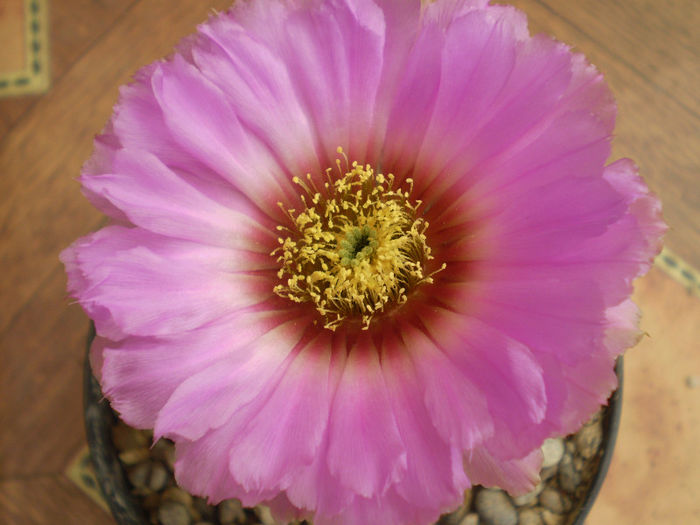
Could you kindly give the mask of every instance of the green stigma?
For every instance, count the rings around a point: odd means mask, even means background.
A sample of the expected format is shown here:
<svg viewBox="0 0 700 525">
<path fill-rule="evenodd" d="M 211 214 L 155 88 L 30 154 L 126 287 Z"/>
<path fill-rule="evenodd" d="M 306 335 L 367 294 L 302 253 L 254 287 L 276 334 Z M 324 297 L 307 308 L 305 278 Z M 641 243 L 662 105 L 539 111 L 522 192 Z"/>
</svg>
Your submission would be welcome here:
<svg viewBox="0 0 700 525">
<path fill-rule="evenodd" d="M 339 255 L 341 260 L 341 264 L 347 267 L 356 265 L 363 260 L 369 260 L 376 250 L 378 246 L 377 235 L 376 231 L 365 224 L 362 228 L 356 227 L 349 230 L 343 239 L 339 244 Z"/>
</svg>

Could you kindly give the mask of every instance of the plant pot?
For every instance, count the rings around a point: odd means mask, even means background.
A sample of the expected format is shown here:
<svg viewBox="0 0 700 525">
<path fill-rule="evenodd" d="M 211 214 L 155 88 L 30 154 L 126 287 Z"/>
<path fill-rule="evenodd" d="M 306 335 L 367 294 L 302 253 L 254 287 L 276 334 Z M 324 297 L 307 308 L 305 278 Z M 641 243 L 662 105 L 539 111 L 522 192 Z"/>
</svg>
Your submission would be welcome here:
<svg viewBox="0 0 700 525">
<path fill-rule="evenodd" d="M 94 470 L 100 487 L 118 525 L 146 525 L 152 522 L 145 509 L 153 506 L 151 495 L 139 496 L 134 492 L 140 492 L 130 483 L 125 464 L 121 461 L 113 439 L 113 432 L 117 426 L 126 427 L 119 420 L 104 397 L 86 358 L 84 373 L 84 401 L 86 432 Z M 551 481 L 543 482 L 545 489 L 554 487 L 569 500 L 570 508 L 560 519 L 561 525 L 582 525 L 601 488 L 612 457 L 621 414 L 623 366 L 621 357 L 615 365 L 620 387 L 610 397 L 608 405 L 601 413 L 595 423 L 602 431 L 602 437 L 594 455 L 586 459 L 588 475 L 581 475 L 581 482 L 574 492 L 577 496 L 575 501 L 561 489 L 563 468 L 558 465 L 560 469 Z M 468 513 L 474 513 L 479 507 L 480 492 L 494 494 L 494 490 L 476 487 L 465 496 L 465 504 L 455 512 L 441 517 L 439 524 L 452 525 L 463 520 Z M 269 516 L 261 516 L 265 509 L 243 510 L 239 507 L 232 512 L 238 513 L 238 520 L 230 523 L 249 523 L 269 521 Z M 519 514 L 526 508 L 534 509 L 530 513 L 544 512 L 540 497 L 539 503 L 516 504 L 528 499 L 508 499 Z M 213 523 L 224 523 L 221 507 L 208 520 Z M 88 340 L 88 348 L 95 334 L 92 327 Z M 570 437 L 563 443 L 576 442 L 575 435 Z M 564 456 L 569 453 L 571 446 L 566 445 Z M 165 485 L 173 483 L 169 466 L 170 480 Z M 194 499 L 195 503 L 204 504 L 202 500 Z M 151 512 L 154 517 L 159 514 Z"/>
</svg>

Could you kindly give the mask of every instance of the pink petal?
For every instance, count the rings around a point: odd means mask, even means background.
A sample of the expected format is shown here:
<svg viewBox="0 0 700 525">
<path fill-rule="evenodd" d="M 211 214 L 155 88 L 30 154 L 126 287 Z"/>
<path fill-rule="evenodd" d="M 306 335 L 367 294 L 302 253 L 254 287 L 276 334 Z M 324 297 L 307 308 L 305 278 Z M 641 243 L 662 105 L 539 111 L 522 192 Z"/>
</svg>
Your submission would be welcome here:
<svg viewBox="0 0 700 525">
<path fill-rule="evenodd" d="M 390 102 L 391 112 L 388 117 L 386 137 L 382 153 L 382 160 L 388 170 L 396 174 L 410 173 L 420 148 L 434 109 L 439 89 L 442 64 L 441 55 L 444 45 L 445 34 L 437 24 L 424 24 L 416 38 L 415 44 L 411 47 L 404 66 L 397 74 L 399 79 L 396 94 Z"/>
<path fill-rule="evenodd" d="M 111 172 L 95 176 L 83 176 L 81 180 L 83 185 L 91 194 L 99 196 L 124 213 L 132 223 L 153 232 L 172 237 L 219 246 L 228 246 L 255 252 L 259 251 L 267 255 L 277 244 L 274 226 L 243 197 L 229 186 L 176 173 L 151 154 L 142 150 L 121 150 L 114 153 Z M 270 257 L 264 264 L 277 266 Z"/>
<path fill-rule="evenodd" d="M 620 195 L 605 181 L 599 178 L 577 178 L 570 177 L 528 188 L 514 184 L 492 198 L 500 200 L 501 213 L 492 219 L 489 242 L 495 247 L 493 255 L 495 264 L 508 261 L 528 262 L 533 261 L 558 261 L 562 255 L 578 248 L 580 243 L 603 234 L 609 226 L 619 219 L 626 212 L 626 207 Z"/>
<path fill-rule="evenodd" d="M 368 131 L 370 135 L 367 158 L 371 162 L 381 159 L 380 163 L 390 172 L 386 138 L 392 136 L 392 132 L 387 131 L 390 114 L 402 82 L 401 78 L 406 69 L 411 70 L 412 66 L 408 65 L 407 61 L 416 61 L 408 57 L 413 54 L 422 55 L 415 41 L 422 25 L 420 14 L 424 4 L 418 0 L 375 0 L 376 5 L 383 11 L 384 37 L 383 59 L 374 108 L 373 122 Z M 422 79 L 430 85 L 432 79 L 427 73 Z"/>
<path fill-rule="evenodd" d="M 69 276 L 68 288 L 95 322 L 98 334 L 113 340 L 121 340 L 126 334 L 139 335 L 164 335 L 183 332 L 203 325 L 235 311 L 261 302 L 272 295 L 269 278 L 247 273 L 265 268 L 259 258 L 243 252 L 207 246 L 163 237 L 142 230 L 111 226 L 79 240 L 61 254 Z"/>
<path fill-rule="evenodd" d="M 82 175 L 94 175 L 109 171 L 116 151 L 122 148 L 119 138 L 114 134 L 112 121 L 109 121 L 102 133 L 96 136 L 93 145 L 94 150 L 91 156 L 83 165 L 81 171 Z M 128 223 L 127 217 L 117 208 L 102 196 L 95 194 L 88 189 L 84 187 L 82 189 L 83 193 L 96 208 L 117 221 L 124 223 Z"/>
<path fill-rule="evenodd" d="M 186 486 L 198 490 L 208 485 L 205 472 L 199 472 L 203 455 L 213 455 L 226 464 L 234 482 L 228 487 L 216 488 L 214 499 L 222 497 L 238 497 L 247 505 L 257 504 L 294 482 L 317 456 L 328 417 L 330 397 L 323 389 L 329 387 L 329 354 L 326 333 L 316 340 L 293 342 L 307 323 L 294 321 L 284 329 L 293 340 L 282 346 L 266 335 L 255 342 L 251 359 L 222 381 L 218 370 L 208 370 L 184 384 L 174 395 L 161 414 L 168 414 L 157 422 L 156 433 L 160 424 L 194 441 L 184 447 L 184 452 L 176 466 L 176 475 Z M 175 416 L 183 410 L 190 412 L 196 421 L 184 428 Z M 193 395 L 201 400 L 205 396 L 207 404 L 187 407 Z M 286 356 L 277 347 L 290 348 Z M 262 357 L 258 354 L 269 354 L 273 357 Z M 204 425 L 205 432 L 198 431 Z M 231 492 L 221 492 L 226 488 Z"/>
<path fill-rule="evenodd" d="M 546 377 L 542 367 L 530 348 L 474 318 L 466 317 L 435 306 L 420 310 L 419 316 L 424 329 L 431 339 L 469 381 L 479 389 L 486 400 L 494 431 L 488 438 L 487 444 L 495 448 L 503 460 L 521 457 L 540 445 L 549 434 L 551 426 L 545 417 L 548 405 Z M 488 428 L 488 422 L 476 420 L 475 424 Z"/>
<path fill-rule="evenodd" d="M 561 424 L 559 431 L 562 434 L 567 434 L 575 431 L 606 403 L 609 396 L 618 385 L 614 369 L 615 360 L 625 350 L 635 345 L 643 335 L 638 325 L 640 314 L 639 310 L 629 298 L 619 304 L 609 308 L 605 311 L 607 324 L 605 335 L 604 347 L 592 355 L 589 360 L 580 362 L 573 366 L 562 366 L 561 371 L 568 392 L 560 418 Z"/>
<path fill-rule="evenodd" d="M 240 312 L 210 324 L 204 329 L 160 337 L 130 337 L 120 342 L 112 342 L 98 337 L 92 345 L 91 352 L 93 370 L 100 379 L 103 391 L 110 400 L 112 406 L 128 424 L 141 428 L 153 428 L 159 413 L 173 393 L 185 380 L 225 358 L 243 361 L 248 354 L 240 349 L 258 339 L 271 329 L 282 322 L 290 314 L 282 311 L 278 314 L 254 312 Z M 192 352 L 192 348 L 200 348 L 198 352 Z"/>
<path fill-rule="evenodd" d="M 607 325 L 605 343 L 605 347 L 609 356 L 613 357 L 617 357 L 625 350 L 634 346 L 642 335 L 639 325 L 641 314 L 639 309 L 629 297 L 617 305 L 607 308 L 606 313 Z"/>
<path fill-rule="evenodd" d="M 525 29 L 522 17 L 516 10 L 502 8 L 498 10 L 473 10 L 452 22 L 447 32 L 442 58 L 443 66 L 440 87 L 430 125 L 426 133 L 414 168 L 417 173 L 425 173 L 416 189 L 417 197 L 429 201 L 451 182 L 479 161 L 502 151 L 534 126 L 566 87 L 569 77 L 566 67 L 566 54 L 556 49 L 545 52 L 532 53 L 518 43 L 524 36 Z M 449 167 L 446 177 L 436 178 Z M 532 103 L 532 93 L 536 93 L 537 104 Z"/>
<path fill-rule="evenodd" d="M 278 201 L 289 202 L 297 193 L 291 188 L 291 181 L 280 167 L 267 147 L 245 129 L 228 100 L 221 90 L 201 75 L 197 69 L 176 54 L 172 61 L 159 64 L 151 79 L 153 91 L 162 111 L 168 132 L 181 149 L 231 183 L 238 191 L 247 196 L 264 212 L 272 212 L 275 218 L 279 212 L 269 203 Z"/>
<path fill-rule="evenodd" d="M 179 441 L 176 447 L 175 478 L 179 486 L 191 494 L 206 497 L 210 504 L 217 504 L 226 499 L 237 498 L 246 506 L 254 506 L 263 501 L 273 499 L 279 492 L 273 487 L 262 492 L 252 493 L 245 490 L 232 476 L 229 467 L 227 449 L 220 446 L 224 439 L 218 429 L 207 434 L 205 438 L 194 442 L 186 441 Z"/>
<path fill-rule="evenodd" d="M 318 512 L 314 519 L 314 525 L 363 525 L 379 523 L 410 525 L 423 525 L 436 521 L 439 516 L 436 508 L 425 508 L 398 495 L 395 490 L 390 489 L 382 497 L 368 498 L 358 497 L 340 513 L 335 515 L 328 515 Z"/>
<path fill-rule="evenodd" d="M 489 487 L 496 487 L 504 489 L 515 496 L 525 494 L 533 490 L 539 479 L 540 466 L 542 462 L 542 455 L 540 449 L 535 450 L 523 458 L 506 461 L 495 458 L 485 447 L 478 447 L 465 458 L 465 469 L 473 483 Z"/>
<path fill-rule="evenodd" d="M 391 393 L 393 412 L 406 449 L 407 470 L 405 474 L 394 486 L 397 493 L 407 501 L 418 507 L 446 512 L 458 506 L 469 483 L 462 466 L 461 457 L 462 444 L 456 441 L 461 437 L 459 428 L 449 437 L 457 439 L 445 439 L 443 429 L 453 430 L 449 424 L 435 425 L 435 414 L 443 407 L 436 407 L 430 396 L 436 397 L 431 389 L 434 385 L 428 383 L 425 393 L 422 386 L 426 384 L 425 368 L 432 368 L 429 355 L 426 360 L 410 358 L 409 354 L 419 357 L 423 349 L 417 345 L 416 334 L 401 332 L 402 341 L 389 339 L 383 342 L 384 377 Z M 457 403 L 453 408 L 451 416 L 456 421 L 469 418 L 476 410 L 462 410 L 472 399 L 477 406 L 483 402 L 478 395 L 463 399 L 455 397 L 448 400 Z M 449 376 L 444 376 L 442 385 L 450 385 Z M 465 426 L 478 426 L 474 421 L 466 421 Z M 449 393 L 439 399 L 444 402 L 449 397 Z"/>
<path fill-rule="evenodd" d="M 330 368 L 331 361 L 329 340 L 331 333 L 321 333 L 295 356 L 279 382 L 256 411 L 255 416 L 244 429 L 230 431 L 230 435 L 237 435 L 238 439 L 230 448 L 230 468 L 234 476 L 244 487 L 259 490 L 265 487 L 276 486 L 284 488 L 290 485 L 303 468 L 311 464 L 318 453 L 328 419 L 332 388 Z"/>
<path fill-rule="evenodd" d="M 264 394 L 273 386 L 277 384 L 289 366 L 288 358 L 306 331 L 306 323 L 294 316 L 270 328 L 264 335 L 248 340 L 233 338 L 231 347 L 222 360 L 189 377 L 178 386 L 158 415 L 154 431 L 157 436 L 179 437 L 192 441 L 202 438 L 210 430 L 233 424 L 230 420 L 236 412 L 241 412 L 235 422 L 239 425 L 247 414 L 241 409 Z M 224 437 L 231 441 L 234 434 L 225 432 Z M 233 337 L 237 329 L 234 323 L 231 327 Z M 181 416 L 188 413 L 187 419 Z"/>
<path fill-rule="evenodd" d="M 602 343 L 605 324 L 603 313 L 605 306 L 597 283 L 583 280 L 536 279 L 528 280 L 485 281 L 457 287 L 467 296 L 467 290 L 473 301 L 478 301 L 478 307 L 474 307 L 472 315 L 504 334 L 526 345 L 535 352 L 556 355 L 562 362 L 573 363 L 588 356 L 593 348 L 599 347 Z M 457 297 L 449 303 L 456 305 Z"/>
<path fill-rule="evenodd" d="M 121 147 L 127 149 L 142 149 L 146 144 L 149 151 L 170 167 L 205 176 L 209 171 L 200 160 L 194 158 L 180 147 L 173 139 L 166 125 L 162 111 L 154 94 L 151 86 L 154 74 L 158 69 L 158 64 L 151 64 L 138 71 L 134 76 L 134 83 L 120 87 L 120 97 L 111 122 L 114 135 L 118 137 Z M 88 170 L 89 174 L 105 173 L 110 171 L 103 162 L 94 168 L 102 168 L 97 170 L 93 169 Z"/>
<path fill-rule="evenodd" d="M 339 479 L 341 483 L 361 496 L 370 497 L 384 493 L 390 485 L 400 479 L 406 468 L 406 453 L 391 407 L 391 397 L 384 382 L 381 365 L 375 350 L 364 337 L 358 345 L 351 349 L 333 402 L 328 430 L 329 434 L 328 467 L 331 474 Z"/>
<path fill-rule="evenodd" d="M 194 62 L 202 75 L 219 88 L 246 129 L 263 141 L 279 160 L 280 165 L 284 167 L 287 177 L 309 173 L 316 173 L 323 169 L 309 152 L 315 148 L 313 124 L 295 94 L 291 79 L 283 61 L 273 51 L 260 41 L 250 37 L 238 21 L 231 17 L 213 17 L 208 24 L 200 26 L 201 33 L 192 50 Z"/>
<path fill-rule="evenodd" d="M 661 240 L 667 228 L 662 219 L 660 202 L 648 189 L 637 173 L 637 169 L 633 162 L 628 159 L 622 159 L 604 168 L 603 177 L 619 194 L 625 205 L 626 212 L 600 236 L 584 242 L 574 251 L 567 255 L 567 260 L 581 264 L 597 265 L 599 277 L 608 296 L 607 305 L 616 304 L 631 293 L 631 280 L 649 271 L 653 258 L 661 251 Z"/>
<path fill-rule="evenodd" d="M 271 44 L 285 61 L 296 92 L 314 123 L 317 143 L 317 154 L 323 165 L 332 166 L 337 146 L 344 147 L 350 157 L 362 159 L 366 156 L 381 73 L 384 61 L 384 21 L 380 11 L 368 1 L 364 8 L 352 8 L 354 3 L 337 2 L 333 4 L 322 4 L 316 9 L 298 10 L 289 14 L 282 30 Z"/>
<path fill-rule="evenodd" d="M 487 401 L 481 390 L 449 358 L 426 333 L 414 327 L 410 321 L 400 325 L 400 332 L 406 344 L 405 352 L 411 355 L 417 376 L 411 382 L 417 382 L 425 388 L 424 401 L 432 424 L 437 430 L 442 440 L 462 450 L 468 450 L 483 442 L 493 434 L 494 428 Z"/>
<path fill-rule="evenodd" d="M 327 463 L 328 445 L 328 432 L 325 432 L 323 440 L 312 463 L 305 469 L 299 473 L 286 489 L 285 495 L 293 505 L 300 509 L 307 509 L 315 514 L 317 522 L 321 516 L 336 516 L 349 506 L 357 496 L 353 490 L 341 484 L 338 478 L 329 472 Z"/>
<path fill-rule="evenodd" d="M 431 219 L 452 227 L 467 217 L 474 217 L 473 209 L 482 210 L 478 218 L 487 223 L 491 216 L 507 211 L 505 205 L 517 205 L 510 199 L 523 199 L 523 193 L 546 189 L 548 185 L 558 184 L 583 185 L 590 184 L 590 180 L 599 180 L 602 166 L 610 152 L 608 130 L 595 118 L 575 112 L 565 114 L 555 119 L 526 146 L 501 155 L 477 167 L 462 182 L 461 191 L 444 210 L 439 210 L 444 214 Z"/>
<path fill-rule="evenodd" d="M 291 481 L 286 489 L 286 496 L 292 504 L 298 508 L 316 512 L 317 515 L 336 515 L 348 506 L 355 496 L 354 492 L 341 484 L 339 479 L 330 473 L 327 460 L 328 452 L 329 432 L 325 431 L 322 440 L 312 462 Z M 328 377 L 329 399 L 333 399 L 344 371 L 347 357 L 347 335 L 342 330 L 334 333 L 328 345 L 331 352 L 331 362 Z"/>
</svg>

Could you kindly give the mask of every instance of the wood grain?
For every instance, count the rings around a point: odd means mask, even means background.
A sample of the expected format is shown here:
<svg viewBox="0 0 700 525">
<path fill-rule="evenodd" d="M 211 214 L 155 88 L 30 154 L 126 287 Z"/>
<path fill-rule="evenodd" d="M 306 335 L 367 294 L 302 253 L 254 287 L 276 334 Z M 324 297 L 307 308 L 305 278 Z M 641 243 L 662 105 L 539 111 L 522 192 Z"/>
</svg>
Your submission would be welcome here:
<svg viewBox="0 0 700 525">
<path fill-rule="evenodd" d="M 52 83 L 56 83 L 85 52 L 98 41 L 123 13 L 137 2 L 133 0 L 61 0 L 52 2 L 49 6 L 50 28 L 50 64 Z M 10 99 L 0 99 L 0 141 L 17 122 L 23 114 L 37 102 L 41 97 L 29 95 Z"/>
<path fill-rule="evenodd" d="M 84 315 L 77 306 L 67 307 L 64 294 L 65 280 L 62 269 L 55 264 L 50 276 L 16 317 L 11 328 L 0 339 L 3 350 L 2 367 L 0 371 L 0 394 L 5 401 L 0 406 L 0 451 L 22 451 L 21 454 L 0 454 L 0 479 L 57 473 L 62 471 L 84 442 L 82 411 L 82 374 L 88 324 Z"/>
<path fill-rule="evenodd" d="M 680 286 L 657 269 L 653 269 L 648 276 L 638 282 L 635 300 L 645 313 L 641 324 L 648 336 L 626 354 L 622 417 L 617 446 L 610 469 L 599 498 L 588 520 L 589 525 L 607 525 L 686 524 L 697 523 L 700 515 L 700 500 L 697 496 L 700 489 L 700 385 L 693 387 L 689 377 L 700 379 L 700 300 L 679 290 Z"/>
<path fill-rule="evenodd" d="M 25 63 L 24 44 L 24 28 L 22 22 L 24 14 L 24 5 L 23 0 L 5 0 L 0 6 L 0 72 L 6 72 L 19 70 L 23 68 Z"/>
<path fill-rule="evenodd" d="M 18 479 L 6 481 L 0 481 L 0 524 L 9 525 L 114 525 L 114 520 L 67 479 L 61 476 L 38 476 L 27 479 Z"/>
<path fill-rule="evenodd" d="M 552 13 L 574 27 L 601 51 L 633 71 L 636 77 L 644 79 L 657 91 L 674 100 L 696 118 L 700 116 L 700 63 L 697 58 L 700 47 L 700 33 L 696 28 L 700 26 L 700 4 L 692 0 L 638 0 L 633 2 L 617 0 L 580 0 L 564 4 L 556 0 L 538 0 Z"/>
</svg>

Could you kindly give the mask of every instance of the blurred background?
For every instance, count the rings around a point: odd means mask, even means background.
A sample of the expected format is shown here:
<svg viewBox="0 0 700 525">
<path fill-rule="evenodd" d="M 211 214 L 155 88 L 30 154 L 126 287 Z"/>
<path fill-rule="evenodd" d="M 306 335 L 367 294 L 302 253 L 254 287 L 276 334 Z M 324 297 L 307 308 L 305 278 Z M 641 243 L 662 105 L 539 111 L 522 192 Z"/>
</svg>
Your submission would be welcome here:
<svg viewBox="0 0 700 525">
<path fill-rule="evenodd" d="M 0 0 L 0 524 L 110 524 L 112 519 L 74 478 L 75 464 L 86 453 L 82 414 L 82 370 L 88 321 L 80 308 L 66 300 L 65 277 L 57 253 L 79 236 L 99 228 L 105 222 L 81 195 L 75 178 L 92 149 L 92 136 L 103 127 L 117 98 L 117 89 L 137 68 L 163 56 L 214 9 L 224 10 L 230 2 L 215 0 Z M 700 23 L 700 2 L 693 0 L 518 0 L 511 2 L 529 15 L 531 32 L 547 32 L 584 53 L 605 74 L 620 107 L 612 158 L 632 157 L 650 186 L 662 199 L 669 228 L 665 251 L 649 274 L 637 282 L 635 298 L 645 314 L 641 324 L 647 335 L 625 358 L 624 405 L 616 452 L 603 489 L 587 523 L 593 525 L 700 524 L 700 357 Z"/>
</svg>

